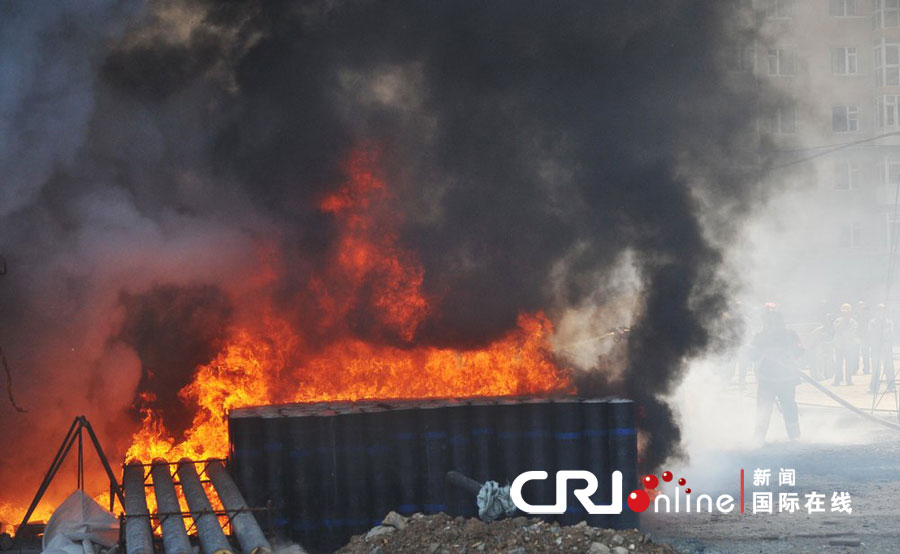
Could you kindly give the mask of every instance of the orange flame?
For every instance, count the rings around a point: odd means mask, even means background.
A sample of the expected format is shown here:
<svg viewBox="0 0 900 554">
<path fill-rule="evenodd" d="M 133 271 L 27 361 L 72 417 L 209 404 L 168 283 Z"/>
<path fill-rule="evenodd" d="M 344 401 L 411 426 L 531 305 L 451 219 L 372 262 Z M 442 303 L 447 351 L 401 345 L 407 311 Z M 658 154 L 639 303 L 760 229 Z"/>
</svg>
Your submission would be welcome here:
<svg viewBox="0 0 900 554">
<path fill-rule="evenodd" d="M 316 323 L 323 329 L 337 329 L 342 337 L 314 347 L 271 307 L 264 308 L 261 324 L 233 328 L 229 341 L 215 359 L 197 369 L 193 381 L 179 393 L 182 400 L 197 409 L 192 425 L 179 442 L 164 427 L 160 414 L 146 410 L 142 427 L 134 436 L 126 458 L 139 460 L 222 457 L 228 452 L 226 419 L 229 409 L 274 403 L 396 398 L 496 396 L 571 391 L 569 376 L 552 362 L 550 346 L 554 327 L 544 313 L 520 314 L 515 328 L 482 349 L 461 350 L 414 345 L 415 334 L 434 308 L 423 291 L 424 268 L 412 252 L 397 245 L 400 218 L 392 208 L 390 191 L 376 169 L 374 149 L 359 149 L 347 161 L 348 183 L 321 200 L 319 210 L 332 215 L 338 225 L 337 245 L 327 269 L 311 277 L 308 287 L 321 315 Z M 364 341 L 342 326 L 352 311 L 362 310 L 405 348 Z"/>
</svg>

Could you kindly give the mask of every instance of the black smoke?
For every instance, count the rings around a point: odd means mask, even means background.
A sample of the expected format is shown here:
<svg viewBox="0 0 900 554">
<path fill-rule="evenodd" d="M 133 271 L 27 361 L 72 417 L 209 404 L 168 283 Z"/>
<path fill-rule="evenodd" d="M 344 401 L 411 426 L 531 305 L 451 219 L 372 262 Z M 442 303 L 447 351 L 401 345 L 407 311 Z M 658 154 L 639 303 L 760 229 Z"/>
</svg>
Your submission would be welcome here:
<svg viewBox="0 0 900 554">
<path fill-rule="evenodd" d="M 268 291 L 312 337 L 327 340 L 328 332 L 317 327 L 307 279 L 334 248 L 335 222 L 316 203 L 344 178 L 342 162 L 359 145 L 376 145 L 402 221 L 399 242 L 422 260 L 428 296 L 441 299 L 412 341 L 375 331 L 364 321 L 347 323 L 366 338 L 402 346 L 425 344 L 459 347 L 485 344 L 514 326 L 518 313 L 543 310 L 552 316 L 592 298 L 624 251 L 634 256 L 643 297 L 628 340 L 624 380 L 594 379 L 581 388 L 585 394 L 621 393 L 637 399 L 649 442 L 644 461 L 650 468 L 677 452 L 678 428 L 664 397 L 679 381 L 687 360 L 706 349 L 729 290 L 720 273 L 723 247 L 759 198 L 760 159 L 752 139 L 765 91 L 728 73 L 724 55 L 736 40 L 753 36 L 753 17 L 730 2 L 665 1 L 544 2 L 185 2 L 162 0 L 146 4 L 110 2 L 104 7 L 114 19 L 36 3 L 23 29 L 44 29 L 37 55 L 21 63 L 35 79 L 2 106 L 19 121 L 0 154 L 4 171 L 19 178 L 0 212 L 0 245 L 10 261 L 10 273 L 0 285 L 2 346 L 20 372 L 21 402 L 34 412 L 48 404 L 109 420 L 133 406 L 137 392 L 167 394 L 209 357 L 241 304 L 242 284 L 252 277 L 261 239 L 277 241 L 283 272 Z M 21 418 L 0 407 L 3 429 L 15 429 Z M 77 58 L 55 74 L 54 53 Z M 36 50 L 31 38 L 10 44 L 10 50 Z M 41 386 L 76 367 L 60 388 Z M 60 105 L 71 105 L 66 117 L 52 117 Z M 168 346 L 165 354 L 153 350 L 156 338 Z"/>
<path fill-rule="evenodd" d="M 157 413 L 165 413 L 167 428 L 178 437 L 190 426 L 194 415 L 189 406 L 178 397 L 179 391 L 191 382 L 194 368 L 211 360 L 223 346 L 221 338 L 225 336 L 232 312 L 230 302 L 219 288 L 206 285 L 186 287 L 162 286 L 138 295 L 123 295 L 121 302 L 127 316 L 119 332 L 120 339 L 133 348 L 141 361 L 142 369 L 138 389 L 143 395 L 136 403 L 132 416 L 140 417 L 140 409 L 152 409 Z"/>
</svg>

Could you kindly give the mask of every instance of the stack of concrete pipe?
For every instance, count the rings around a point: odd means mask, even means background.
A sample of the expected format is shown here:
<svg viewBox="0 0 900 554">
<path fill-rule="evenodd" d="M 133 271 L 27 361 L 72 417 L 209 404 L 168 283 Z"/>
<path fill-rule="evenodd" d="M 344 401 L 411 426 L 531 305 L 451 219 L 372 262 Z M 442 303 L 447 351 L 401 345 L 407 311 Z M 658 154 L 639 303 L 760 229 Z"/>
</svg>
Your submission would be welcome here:
<svg viewBox="0 0 900 554">
<path fill-rule="evenodd" d="M 187 504 L 203 554 L 237 554 L 225 534 L 200 479 L 194 461 L 183 459 L 176 464 L 176 474 Z M 272 549 L 245 500 L 220 460 L 206 462 L 205 470 L 228 516 L 242 554 L 270 554 Z M 191 554 L 192 547 L 178 500 L 169 462 L 157 458 L 151 465 L 149 471 L 157 504 L 158 517 L 153 517 L 162 529 L 162 541 L 165 554 Z M 133 461 L 126 466 L 123 473 L 126 518 L 125 531 L 126 554 L 154 554 L 152 518 L 147 506 L 145 466 Z"/>
</svg>

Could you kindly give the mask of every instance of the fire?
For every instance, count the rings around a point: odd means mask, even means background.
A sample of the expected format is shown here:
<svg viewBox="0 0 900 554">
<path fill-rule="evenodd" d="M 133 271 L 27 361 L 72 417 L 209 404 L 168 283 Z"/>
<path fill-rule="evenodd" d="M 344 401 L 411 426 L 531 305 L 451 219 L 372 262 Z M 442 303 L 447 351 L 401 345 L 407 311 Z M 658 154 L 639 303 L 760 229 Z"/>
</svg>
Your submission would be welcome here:
<svg viewBox="0 0 900 554">
<path fill-rule="evenodd" d="M 141 428 L 134 436 L 126 458 L 139 460 L 224 457 L 228 452 L 226 422 L 228 410 L 241 407 L 274 403 L 396 398 L 498 396 L 572 390 L 568 374 L 552 362 L 550 343 L 554 328 L 544 313 L 520 314 L 516 326 L 494 342 L 480 349 L 458 350 L 415 344 L 416 334 L 423 322 L 439 308 L 439 300 L 428 298 L 423 289 L 425 270 L 414 254 L 398 244 L 398 228 L 402 220 L 392 205 L 390 190 L 377 171 L 377 149 L 362 148 L 350 156 L 347 165 L 348 182 L 320 200 L 319 209 L 335 218 L 338 231 L 328 267 L 311 277 L 307 287 L 316 309 L 318 328 L 328 331 L 326 341 L 310 341 L 270 304 L 262 309 L 261 323 L 235 327 L 222 351 L 209 363 L 196 369 L 193 382 L 179 392 L 181 400 L 197 408 L 191 429 L 177 442 L 165 428 L 161 415 L 147 409 Z M 392 339 L 388 344 L 368 342 L 355 335 L 346 322 L 361 310 Z M 271 276 L 276 260 L 261 272 Z M 267 251 L 266 259 L 278 258 Z"/>
<path fill-rule="evenodd" d="M 21 521 L 25 514 L 27 507 L 13 503 L 0 501 L 0 533 L 7 532 L 5 533 L 14 534 L 16 527 Z M 36 510 L 30 519 L 33 522 L 45 522 L 49 519 L 53 512 L 54 508 L 46 505 L 40 505 Z"/>
<path fill-rule="evenodd" d="M 318 209 L 334 217 L 338 230 L 329 265 L 309 279 L 307 289 L 316 313 L 316 326 L 328 340 L 310 340 L 270 303 L 262 307 L 257 321 L 233 327 L 223 349 L 211 362 L 196 369 L 192 382 L 178 393 L 181 400 L 196 409 L 190 429 L 177 441 L 164 425 L 164 414 L 145 409 L 140 430 L 135 433 L 125 459 L 149 462 L 159 457 L 173 462 L 185 457 L 195 460 L 227 456 L 228 448 L 226 417 L 230 409 L 274 403 L 355 400 L 364 399 L 495 396 L 573 391 L 568 373 L 555 365 L 551 357 L 552 322 L 541 312 L 520 315 L 516 326 L 492 343 L 478 349 L 458 350 L 415 344 L 416 333 L 429 316 L 439 310 L 439 299 L 429 298 L 423 290 L 425 271 L 413 252 L 398 246 L 398 230 L 402 219 L 393 206 L 390 190 L 378 174 L 376 149 L 360 149 L 347 160 L 348 182 L 320 200 Z M 260 246 L 260 271 L 248 286 L 264 288 L 277 281 L 281 265 L 276 247 L 266 244 Z M 346 323 L 362 309 L 389 340 L 379 343 L 362 340 Z M 0 502 L 0 521 L 19 522 L 24 508 Z M 42 504 L 31 520 L 48 520 L 53 509 Z M 109 505 L 106 491 L 95 498 L 103 507 Z M 146 495 L 150 512 L 156 510 L 154 494 Z M 222 509 L 217 495 L 209 494 L 216 509 Z M 181 509 L 187 511 L 186 502 L 180 497 Z"/>
</svg>

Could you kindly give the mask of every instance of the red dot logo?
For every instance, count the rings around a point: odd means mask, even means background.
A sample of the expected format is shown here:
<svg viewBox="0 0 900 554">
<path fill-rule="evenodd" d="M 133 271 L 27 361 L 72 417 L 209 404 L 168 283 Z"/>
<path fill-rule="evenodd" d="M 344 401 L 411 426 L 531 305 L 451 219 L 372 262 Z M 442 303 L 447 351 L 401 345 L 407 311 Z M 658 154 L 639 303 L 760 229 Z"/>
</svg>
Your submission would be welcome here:
<svg viewBox="0 0 900 554">
<path fill-rule="evenodd" d="M 664 471 L 661 476 L 663 481 L 668 482 L 670 482 L 673 478 L 673 474 L 669 471 Z"/>
<path fill-rule="evenodd" d="M 644 487 L 650 489 L 655 489 L 658 485 L 658 478 L 654 475 L 648 475 L 644 477 L 643 482 Z"/>
<path fill-rule="evenodd" d="M 646 510 L 650 504 L 650 496 L 643 490 L 634 490 L 627 496 L 627 505 L 632 511 L 640 513 Z"/>
<path fill-rule="evenodd" d="M 678 481 L 678 483 L 680 486 L 684 486 L 686 484 L 686 480 L 684 478 L 680 478 Z"/>
<path fill-rule="evenodd" d="M 686 494 L 690 494 L 691 493 L 691 489 L 689 488 L 688 487 L 685 491 Z"/>
</svg>

